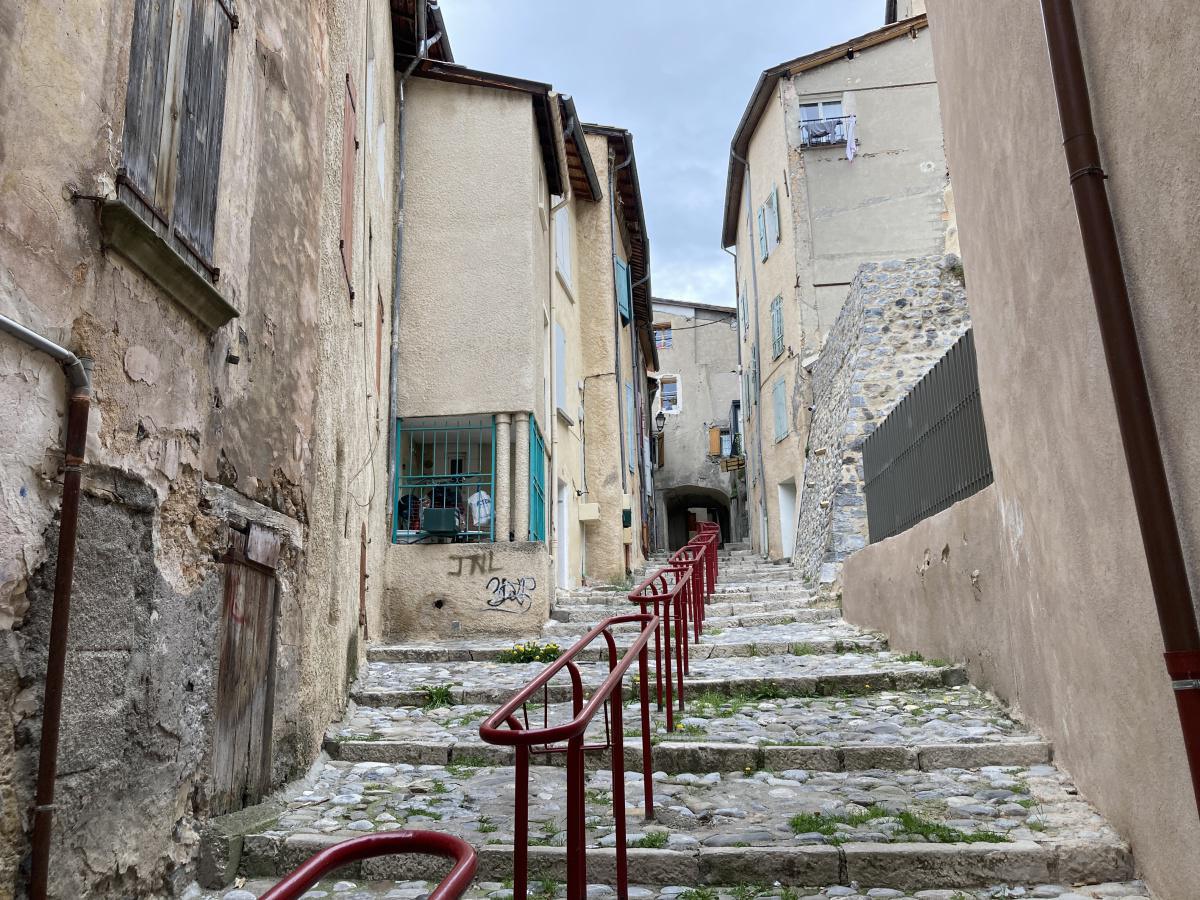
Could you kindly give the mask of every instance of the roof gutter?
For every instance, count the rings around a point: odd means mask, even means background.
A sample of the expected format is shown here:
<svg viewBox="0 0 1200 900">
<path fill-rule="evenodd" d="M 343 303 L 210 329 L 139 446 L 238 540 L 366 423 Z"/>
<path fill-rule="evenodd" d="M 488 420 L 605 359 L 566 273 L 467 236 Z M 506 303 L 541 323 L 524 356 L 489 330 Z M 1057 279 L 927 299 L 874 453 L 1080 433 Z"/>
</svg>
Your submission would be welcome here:
<svg viewBox="0 0 1200 900">
<path fill-rule="evenodd" d="M 1042 0 L 1045 31 L 1063 134 L 1063 142 L 1103 347 L 1165 650 L 1166 663 L 1175 694 L 1196 801 L 1200 808 L 1200 634 L 1133 315 L 1131 301 L 1106 186 L 1090 104 L 1088 84 L 1071 0 Z"/>
</svg>

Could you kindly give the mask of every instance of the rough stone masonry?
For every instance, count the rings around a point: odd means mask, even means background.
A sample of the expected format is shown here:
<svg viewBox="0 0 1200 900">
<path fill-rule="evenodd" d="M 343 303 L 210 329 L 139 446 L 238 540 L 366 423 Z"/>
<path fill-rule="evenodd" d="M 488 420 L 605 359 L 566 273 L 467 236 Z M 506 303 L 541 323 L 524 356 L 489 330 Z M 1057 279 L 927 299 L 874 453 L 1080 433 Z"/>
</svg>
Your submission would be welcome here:
<svg viewBox="0 0 1200 900">
<path fill-rule="evenodd" d="M 818 583 L 823 593 L 839 594 L 843 560 L 867 543 L 867 512 L 863 488 L 862 443 L 890 411 L 971 326 L 960 259 L 947 255 L 868 263 L 859 267 L 846 301 L 811 371 L 813 403 L 793 561 L 807 580 Z"/>
</svg>

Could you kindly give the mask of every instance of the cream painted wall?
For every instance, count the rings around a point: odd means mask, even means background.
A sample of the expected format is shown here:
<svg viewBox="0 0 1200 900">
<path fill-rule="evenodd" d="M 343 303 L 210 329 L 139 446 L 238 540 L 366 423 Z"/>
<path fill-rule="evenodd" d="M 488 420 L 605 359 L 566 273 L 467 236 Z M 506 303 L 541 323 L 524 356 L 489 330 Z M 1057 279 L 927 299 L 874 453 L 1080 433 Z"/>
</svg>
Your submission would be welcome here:
<svg viewBox="0 0 1200 900">
<path fill-rule="evenodd" d="M 845 610 L 853 621 L 890 630 L 899 647 L 967 661 L 974 679 L 1014 705 L 1054 742 L 1055 758 L 1132 846 L 1140 868 L 1160 900 L 1191 900 L 1200 881 L 1200 833 L 1125 463 L 1068 178 L 1040 11 L 1036 0 L 996 4 L 936 0 L 930 10 L 949 160 L 955 175 L 955 202 L 979 360 L 981 391 L 996 482 L 991 488 L 850 559 L 846 572 Z M 1200 57 L 1200 7 L 1179 5 L 1168 17 L 1160 6 L 1076 2 L 1075 6 L 1099 138 L 1154 406 L 1193 585 L 1200 556 L 1200 421 L 1194 349 L 1200 341 L 1197 301 L 1196 212 L 1200 205 L 1195 142 L 1200 120 L 1196 81 L 1180 77 L 1184 62 Z"/>
<path fill-rule="evenodd" d="M 537 211 L 535 167 L 541 165 L 530 97 L 524 93 L 413 78 L 408 85 L 408 134 L 401 312 L 402 351 L 398 382 L 399 416 L 448 415 L 511 410 L 536 410 L 540 418 L 544 404 L 544 319 L 547 303 L 546 242 Z"/>
</svg>

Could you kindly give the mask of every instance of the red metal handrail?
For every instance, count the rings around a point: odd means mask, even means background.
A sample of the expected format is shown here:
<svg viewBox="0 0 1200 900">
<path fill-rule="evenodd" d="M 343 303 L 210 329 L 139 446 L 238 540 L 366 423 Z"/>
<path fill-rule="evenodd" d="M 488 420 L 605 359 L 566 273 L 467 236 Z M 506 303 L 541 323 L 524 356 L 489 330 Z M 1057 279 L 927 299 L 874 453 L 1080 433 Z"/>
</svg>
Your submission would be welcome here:
<svg viewBox="0 0 1200 900">
<path fill-rule="evenodd" d="M 627 596 L 630 601 L 638 604 L 642 614 L 652 613 L 658 617 L 659 624 L 654 633 L 656 700 L 658 708 L 666 711 L 666 729 L 674 732 L 674 709 L 676 693 L 680 711 L 684 709 L 684 676 L 690 669 L 689 637 L 688 618 L 697 594 L 693 589 L 693 565 L 689 563 L 685 565 L 669 565 L 659 568 L 631 590 Z M 672 662 L 674 657 L 674 675 Z"/>
<path fill-rule="evenodd" d="M 385 855 L 413 853 L 441 856 L 455 860 L 452 869 L 429 895 L 428 900 L 457 900 L 468 890 L 478 867 L 476 851 L 468 842 L 451 835 L 428 831 L 402 830 L 361 836 L 341 842 L 317 853 L 259 899 L 262 900 L 296 900 L 329 873 L 353 862 Z"/>
<path fill-rule="evenodd" d="M 513 883 L 513 900 L 525 900 L 528 885 L 529 761 L 531 752 L 546 753 L 565 752 L 567 760 L 567 900 L 584 900 L 586 893 L 585 777 L 583 751 L 611 748 L 612 794 L 615 827 L 617 891 L 619 900 L 628 899 L 628 873 L 624 787 L 624 736 L 622 724 L 623 692 L 620 686 L 635 657 L 638 661 L 645 809 L 647 821 L 654 818 L 651 730 L 648 693 L 648 643 L 660 623 L 656 615 L 637 613 L 610 617 L 600 622 L 484 721 L 478 731 L 486 743 L 516 747 Z M 572 720 L 561 724 L 530 729 L 526 708 L 524 725 L 516 715 L 540 689 L 548 697 L 548 683 L 557 673 L 565 669 L 572 680 Z M 609 652 L 609 675 L 584 703 L 582 676 L 575 659 L 596 639 L 603 636 Z M 584 745 L 585 731 L 603 704 L 609 709 L 607 742 L 597 745 Z M 616 642 L 610 628 L 623 623 L 641 623 L 642 629 L 625 654 L 618 659 Z M 566 746 L 552 746 L 563 740 Z"/>
</svg>

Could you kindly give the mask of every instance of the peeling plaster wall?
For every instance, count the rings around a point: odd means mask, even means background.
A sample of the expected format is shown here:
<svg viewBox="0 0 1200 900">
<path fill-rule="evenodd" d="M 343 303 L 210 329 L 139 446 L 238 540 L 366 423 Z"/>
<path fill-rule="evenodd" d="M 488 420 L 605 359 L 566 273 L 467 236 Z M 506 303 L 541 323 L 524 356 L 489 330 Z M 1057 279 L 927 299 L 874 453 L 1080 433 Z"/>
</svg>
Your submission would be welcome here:
<svg viewBox="0 0 1200 900">
<path fill-rule="evenodd" d="M 359 534 L 382 535 L 386 491 L 384 409 L 374 383 L 377 300 L 390 310 L 393 93 L 388 5 L 380 0 L 340 0 L 334 3 L 251 0 L 237 4 L 241 23 L 231 39 L 214 257 L 223 294 L 242 315 L 211 334 L 130 264 L 101 250 L 93 205 L 69 202 L 70 189 L 109 196 L 119 163 L 134 3 L 82 0 L 64 7 L 21 3 L 0 15 L 0 310 L 97 361 L 72 637 L 52 894 L 83 897 L 167 894 L 189 877 L 196 823 L 206 815 L 222 567 L 214 559 L 228 546 L 230 525 L 258 520 L 288 535 L 281 566 L 273 772 L 277 782 L 300 772 L 317 753 L 325 726 L 343 706 L 345 685 L 362 658 L 359 604 Z M 64 379 L 46 359 L 4 336 L 0 341 L 0 696 L 0 720 L 14 722 L 13 733 L 0 735 L 0 897 L 17 890 L 39 709 L 60 477 Z M 355 86 L 359 125 L 352 303 L 339 254 L 343 90 L 348 71 Z M 99 600 L 128 604 L 120 617 L 88 613 Z M 382 567 L 384 540 L 369 544 L 369 566 Z M 366 624 L 380 625 L 371 584 Z M 222 486 L 236 503 L 214 504 L 213 489 Z M 365 88 L 370 57 L 376 60 L 369 103 Z M 129 776 L 111 774 L 117 761 Z"/>
</svg>

